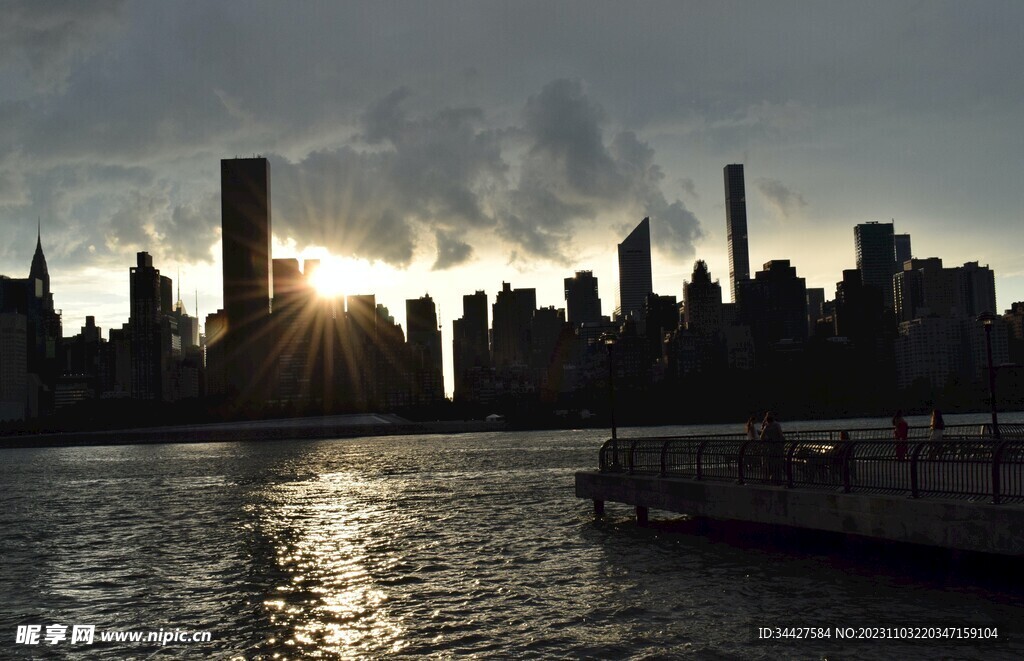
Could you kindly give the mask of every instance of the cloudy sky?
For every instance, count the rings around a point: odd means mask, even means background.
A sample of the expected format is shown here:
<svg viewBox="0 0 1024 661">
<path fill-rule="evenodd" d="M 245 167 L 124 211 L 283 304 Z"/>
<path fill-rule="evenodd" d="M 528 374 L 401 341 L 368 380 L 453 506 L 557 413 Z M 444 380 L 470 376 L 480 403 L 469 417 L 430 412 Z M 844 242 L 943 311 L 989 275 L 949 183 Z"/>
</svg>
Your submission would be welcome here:
<svg viewBox="0 0 1024 661">
<path fill-rule="evenodd" d="M 27 276 L 38 220 L 66 335 L 73 334 L 91 313 L 105 330 L 128 319 L 128 271 L 138 250 L 148 250 L 163 273 L 180 278 L 189 311 L 205 315 L 220 306 L 219 159 L 259 153 L 271 159 L 275 256 L 344 256 L 347 293 L 375 293 L 404 326 L 404 300 L 429 293 L 440 305 L 446 348 L 465 293 L 484 288 L 492 298 L 503 282 L 537 289 L 540 304 L 563 307 L 562 280 L 578 268 L 596 272 L 606 314 L 616 304 L 615 246 L 644 215 L 652 217 L 656 292 L 678 296 L 696 258 L 704 259 L 728 291 L 722 173 L 725 163 L 745 163 L 752 267 L 772 259 L 790 259 L 808 283 L 832 293 L 843 269 L 854 267 L 853 225 L 894 219 L 897 232 L 911 233 L 915 257 L 939 256 L 950 266 L 976 260 L 995 269 L 999 306 L 1024 299 L 1023 229 L 1024 5 L 1018 2 L 428 2 L 3 2 L 0 52 L 0 274 Z"/>
</svg>

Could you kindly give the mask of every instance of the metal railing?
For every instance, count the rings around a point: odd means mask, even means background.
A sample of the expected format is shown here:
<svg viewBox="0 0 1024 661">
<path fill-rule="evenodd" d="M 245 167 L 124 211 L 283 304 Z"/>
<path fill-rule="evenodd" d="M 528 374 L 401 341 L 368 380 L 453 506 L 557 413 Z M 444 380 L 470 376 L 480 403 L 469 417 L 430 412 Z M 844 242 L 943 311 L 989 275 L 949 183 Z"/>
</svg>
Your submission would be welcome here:
<svg viewBox="0 0 1024 661">
<path fill-rule="evenodd" d="M 834 491 L 908 495 L 914 498 L 931 497 L 964 498 L 998 503 L 1024 500 L 1024 437 L 1004 432 L 999 440 L 984 436 L 978 426 L 971 426 L 973 436 L 948 427 L 941 441 L 922 440 L 921 434 L 914 434 L 905 442 L 882 436 L 892 430 L 849 430 L 849 440 L 838 440 L 838 432 L 788 432 L 786 442 L 771 442 L 724 436 L 623 438 L 606 440 L 600 451 L 600 471 L 734 482 L 740 484 L 764 484 Z"/>
</svg>

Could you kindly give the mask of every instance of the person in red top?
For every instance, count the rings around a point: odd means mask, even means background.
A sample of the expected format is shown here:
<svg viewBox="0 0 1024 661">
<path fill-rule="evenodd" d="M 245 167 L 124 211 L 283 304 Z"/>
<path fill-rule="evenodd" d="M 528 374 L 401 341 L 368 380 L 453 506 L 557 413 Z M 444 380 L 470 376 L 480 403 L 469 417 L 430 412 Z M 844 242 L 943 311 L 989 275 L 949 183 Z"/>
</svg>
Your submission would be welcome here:
<svg viewBox="0 0 1024 661">
<path fill-rule="evenodd" d="M 896 456 L 897 460 L 902 461 L 906 459 L 908 446 L 907 441 L 909 428 L 908 424 L 904 418 L 901 410 L 898 410 L 892 420 L 894 438 L 896 442 Z"/>
</svg>

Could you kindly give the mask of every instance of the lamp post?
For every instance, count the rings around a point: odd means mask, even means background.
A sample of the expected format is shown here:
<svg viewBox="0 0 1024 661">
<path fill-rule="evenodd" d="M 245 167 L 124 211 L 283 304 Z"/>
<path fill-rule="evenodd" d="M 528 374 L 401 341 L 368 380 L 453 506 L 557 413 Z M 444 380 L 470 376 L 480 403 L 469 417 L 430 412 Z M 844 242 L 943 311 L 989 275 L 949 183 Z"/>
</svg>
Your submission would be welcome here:
<svg viewBox="0 0 1024 661">
<path fill-rule="evenodd" d="M 977 320 L 983 324 L 986 336 L 986 345 L 991 407 L 992 421 L 992 430 L 993 438 L 998 439 L 1000 438 L 997 415 L 995 380 L 995 373 L 992 356 L 992 344 L 991 337 L 992 327 L 997 317 L 992 312 L 985 312 L 978 316 Z"/>
<path fill-rule="evenodd" d="M 608 355 L 609 400 L 612 439 L 617 446 L 617 431 L 615 416 L 615 395 L 614 372 L 614 352 L 615 338 L 610 335 L 605 335 L 603 339 Z M 616 448 L 616 458 L 617 456 L 617 447 Z"/>
</svg>

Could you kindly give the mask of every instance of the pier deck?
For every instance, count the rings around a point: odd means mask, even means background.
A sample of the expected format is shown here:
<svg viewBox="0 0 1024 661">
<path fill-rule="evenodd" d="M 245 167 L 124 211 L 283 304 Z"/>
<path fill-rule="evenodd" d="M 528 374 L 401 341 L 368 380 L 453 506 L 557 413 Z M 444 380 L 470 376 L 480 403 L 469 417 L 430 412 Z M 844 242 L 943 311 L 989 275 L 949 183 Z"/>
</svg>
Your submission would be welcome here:
<svg viewBox="0 0 1024 661">
<path fill-rule="evenodd" d="M 605 501 L 635 506 L 639 522 L 646 523 L 649 508 L 715 519 L 760 523 L 858 535 L 879 539 L 1014 556 L 1024 555 L 1024 442 L 1018 438 L 993 439 L 984 435 L 985 429 L 954 430 L 939 442 L 912 439 L 898 446 L 892 439 L 880 438 L 880 430 L 861 430 L 849 433 L 855 440 L 833 440 L 827 432 L 802 432 L 799 437 L 776 444 L 730 437 L 693 437 L 610 439 L 601 449 L 600 470 L 576 473 L 576 496 L 594 501 L 596 514 L 602 515 Z"/>
</svg>

